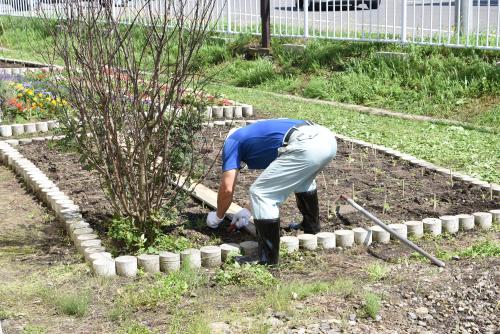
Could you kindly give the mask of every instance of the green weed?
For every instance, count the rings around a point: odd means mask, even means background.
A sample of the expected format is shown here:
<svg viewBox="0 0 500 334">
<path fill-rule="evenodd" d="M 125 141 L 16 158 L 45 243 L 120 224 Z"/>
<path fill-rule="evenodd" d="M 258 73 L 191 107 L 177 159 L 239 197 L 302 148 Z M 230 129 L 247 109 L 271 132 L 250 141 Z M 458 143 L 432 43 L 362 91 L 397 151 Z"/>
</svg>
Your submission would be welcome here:
<svg viewBox="0 0 500 334">
<path fill-rule="evenodd" d="M 362 310 L 365 316 L 369 316 L 374 320 L 379 313 L 381 305 L 381 300 L 380 296 L 376 294 L 371 292 L 368 292 L 364 295 L 363 306 Z"/>
<path fill-rule="evenodd" d="M 366 268 L 366 272 L 371 280 L 374 281 L 378 281 L 384 279 L 390 271 L 389 267 L 383 263 L 377 263 L 372 263 Z"/>
<path fill-rule="evenodd" d="M 238 262 L 231 262 L 223 265 L 221 269 L 216 272 L 215 279 L 216 282 L 221 285 L 232 285 L 255 286 L 269 286 L 275 284 L 276 280 L 268 270 L 267 267 L 259 265 L 245 264 L 240 265 Z"/>
<path fill-rule="evenodd" d="M 47 330 L 45 327 L 37 325 L 33 325 L 29 324 L 25 326 L 22 331 L 22 334 L 43 334 L 47 332 Z"/>
<path fill-rule="evenodd" d="M 118 333 L 129 334 L 149 334 L 153 333 L 147 326 L 137 322 L 132 321 L 126 323 L 122 326 L 118 332 Z"/>
<path fill-rule="evenodd" d="M 337 294 L 345 298 L 353 295 L 355 291 L 354 285 L 354 281 L 350 279 L 344 278 L 338 278 L 333 282 L 332 287 L 332 291 Z"/>
<path fill-rule="evenodd" d="M 89 296 L 85 293 L 72 293 L 65 291 L 67 292 L 58 293 L 53 297 L 52 302 L 61 313 L 78 317 L 83 317 L 86 313 L 88 309 L 90 301 Z"/>
</svg>

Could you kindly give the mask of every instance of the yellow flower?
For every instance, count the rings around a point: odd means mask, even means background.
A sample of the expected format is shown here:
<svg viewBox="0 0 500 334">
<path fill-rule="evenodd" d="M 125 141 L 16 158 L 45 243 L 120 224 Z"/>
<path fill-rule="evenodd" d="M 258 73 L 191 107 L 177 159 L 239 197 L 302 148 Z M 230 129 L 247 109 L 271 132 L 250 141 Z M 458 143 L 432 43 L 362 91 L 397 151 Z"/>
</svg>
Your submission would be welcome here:
<svg viewBox="0 0 500 334">
<path fill-rule="evenodd" d="M 37 102 L 38 100 L 39 99 L 35 96 L 33 99 L 34 102 Z"/>
<path fill-rule="evenodd" d="M 61 102 L 61 101 L 60 97 L 57 97 L 56 100 L 57 102 Z"/>
<path fill-rule="evenodd" d="M 46 97 L 45 101 L 46 100 L 48 102 L 52 101 L 51 100 L 51 98 L 50 97 Z"/>
<path fill-rule="evenodd" d="M 57 104 L 56 100 L 52 100 L 51 103 L 51 104 L 55 106 Z"/>
<path fill-rule="evenodd" d="M 43 94 L 41 93 L 39 93 L 38 96 L 39 98 L 43 98 Z"/>
<path fill-rule="evenodd" d="M 34 95 L 34 91 L 30 89 L 28 89 L 27 92 L 28 95 L 33 96 Z"/>
<path fill-rule="evenodd" d="M 15 85 L 15 89 L 19 90 L 23 90 L 24 88 L 25 87 L 21 84 L 19 83 Z"/>
<path fill-rule="evenodd" d="M 66 100 L 62 100 L 62 105 L 66 106 L 68 103 Z"/>
<path fill-rule="evenodd" d="M 22 98 L 23 96 L 24 95 L 20 93 L 18 94 L 17 95 L 18 98 Z"/>
</svg>

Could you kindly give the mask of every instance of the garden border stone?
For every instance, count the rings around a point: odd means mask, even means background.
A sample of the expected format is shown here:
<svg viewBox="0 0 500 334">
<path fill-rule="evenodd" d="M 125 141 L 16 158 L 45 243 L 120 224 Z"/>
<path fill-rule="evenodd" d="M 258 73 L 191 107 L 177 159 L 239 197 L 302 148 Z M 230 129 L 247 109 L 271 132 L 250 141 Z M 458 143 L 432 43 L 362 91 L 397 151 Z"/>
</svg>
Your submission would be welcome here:
<svg viewBox="0 0 500 334">
<path fill-rule="evenodd" d="M 89 228 L 89 224 L 83 220 L 80 210 L 43 172 L 15 149 L 16 145 L 26 143 L 15 140 L 0 140 L 0 162 L 6 165 L 23 178 L 29 189 L 35 193 L 40 200 L 56 211 L 56 217 L 63 225 L 73 240 L 77 240 L 78 235 L 92 234 L 93 230 Z M 89 258 L 92 263 L 93 270 L 96 275 L 109 277 L 117 275 L 133 277 L 137 274 L 137 257 L 124 255 L 114 260 L 101 244 L 101 240 L 96 238 L 82 241 L 77 249 L 85 259 Z M 181 262 L 196 268 L 201 267 L 202 261 L 200 249 L 189 249 L 173 256 L 176 268 L 165 269 L 165 252 L 160 253 L 158 260 L 161 271 L 169 271 L 179 269 Z M 374 242 L 389 242 L 391 235 L 377 226 L 372 226 L 365 237 L 355 238 L 355 230 L 346 230 L 349 240 L 345 243 L 336 239 L 336 246 L 359 244 L 368 244 L 372 242 L 366 236 L 370 236 Z M 496 224 L 500 218 L 500 210 L 496 209 L 489 212 L 474 213 L 476 226 L 479 220 L 484 228 L 489 230 L 494 219 Z M 313 250 L 318 249 L 318 237 L 322 237 L 324 233 L 318 235 L 299 235 L 297 239 L 302 248 Z M 426 218 L 422 220 L 423 230 L 438 236 L 441 232 L 441 220 L 437 218 Z M 258 242 L 253 241 L 246 241 L 231 247 L 242 249 L 244 255 L 257 255 Z M 419 163 L 423 161 L 393 150 L 387 150 L 394 155 L 406 160 L 411 159 Z M 210 201 L 205 201 L 204 195 L 212 196 L 216 193 L 205 187 L 203 196 L 198 195 L 200 200 L 211 206 Z M 430 164 L 428 165 L 438 172 L 451 173 L 449 170 Z M 336 135 L 341 139 L 359 144 L 360 141 Z M 49 136 L 40 138 L 58 140 L 65 136 Z M 237 124 L 252 124 L 259 120 L 238 122 Z M 374 149 L 381 150 L 381 146 L 364 143 Z M 468 176 L 466 182 L 481 181 Z M 213 246 L 219 249 L 222 258 L 223 247 Z M 226 122 L 220 122 L 216 125 L 226 126 Z M 59 201 L 65 202 L 65 205 L 55 203 Z M 235 209 L 241 208 L 233 203 Z M 96 248 L 101 251 L 90 252 Z M 237 123 L 231 120 L 229 124 Z M 466 177 L 461 173 L 462 179 Z M 455 219 L 459 221 L 456 214 Z M 337 238 L 340 233 L 336 233 Z M 288 247 L 288 251 L 293 251 Z M 210 267 L 210 263 L 205 265 Z M 80 233 L 84 231 L 88 233 Z"/>
</svg>

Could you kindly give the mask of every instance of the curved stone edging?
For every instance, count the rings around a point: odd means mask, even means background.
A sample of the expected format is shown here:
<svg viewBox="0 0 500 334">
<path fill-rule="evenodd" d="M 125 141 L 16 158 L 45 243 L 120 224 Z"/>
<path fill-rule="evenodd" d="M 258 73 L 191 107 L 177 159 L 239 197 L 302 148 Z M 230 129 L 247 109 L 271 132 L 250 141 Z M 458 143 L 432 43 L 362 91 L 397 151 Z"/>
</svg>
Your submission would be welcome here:
<svg viewBox="0 0 500 334">
<path fill-rule="evenodd" d="M 219 246 L 205 246 L 200 249 L 188 249 L 181 252 L 179 256 L 169 252 L 162 252 L 158 255 L 121 256 L 113 259 L 101 244 L 101 241 L 83 218 L 79 207 L 66 195 L 37 167 L 10 145 L 29 143 L 35 140 L 30 138 L 25 140 L 16 140 L 0 141 L 0 162 L 8 166 L 23 178 L 29 189 L 33 191 L 40 200 L 55 212 L 57 220 L 61 222 L 74 242 L 77 249 L 86 260 L 91 261 L 94 273 L 101 276 L 112 276 L 119 275 L 127 277 L 136 277 L 138 267 L 147 272 L 152 272 L 177 270 L 182 263 L 193 268 L 208 267 L 216 266 L 233 250 L 244 255 L 256 255 L 258 244 L 254 241 L 245 241 L 238 245 L 234 244 L 223 244 Z M 358 245 L 368 246 L 372 241 L 386 243 L 390 241 L 390 234 L 376 226 L 367 229 L 359 228 L 338 230 L 334 233 L 302 234 L 297 237 L 293 236 L 282 237 L 281 242 L 290 253 L 298 249 L 315 250 L 319 248 L 331 249 L 335 247 L 348 248 Z M 399 234 L 408 235 L 408 226 L 411 226 L 411 234 L 418 238 L 422 235 L 419 231 L 429 232 L 435 235 L 441 234 L 443 230 L 448 233 L 457 233 L 459 229 L 469 230 L 477 226 L 483 230 L 489 230 L 493 223 L 500 223 L 500 210 L 490 210 L 490 212 L 473 213 L 475 226 L 471 226 L 471 221 L 460 220 L 461 215 L 427 219 L 427 225 L 422 221 L 409 221 L 404 224 L 395 224 L 391 225 Z M 64 136 L 39 137 L 39 141 L 50 139 L 59 139 Z M 221 121 L 217 124 L 225 126 L 226 122 Z M 246 125 L 255 121 L 245 121 Z M 234 125 L 234 120 L 229 122 Z M 428 228 L 435 226 L 440 228 Z"/>
<path fill-rule="evenodd" d="M 51 120 L 47 121 L 43 121 L 27 123 L 19 124 L 0 124 L 0 137 L 10 137 L 24 134 L 41 133 L 47 132 L 54 129 L 59 127 L 59 122 L 56 120 Z"/>
</svg>

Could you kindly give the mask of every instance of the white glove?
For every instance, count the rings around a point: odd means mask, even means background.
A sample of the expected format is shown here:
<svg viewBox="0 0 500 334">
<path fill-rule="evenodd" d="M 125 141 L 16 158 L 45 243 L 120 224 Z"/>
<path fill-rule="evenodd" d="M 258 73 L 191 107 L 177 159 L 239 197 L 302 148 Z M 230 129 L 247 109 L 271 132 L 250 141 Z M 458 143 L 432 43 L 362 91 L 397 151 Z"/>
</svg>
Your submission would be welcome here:
<svg viewBox="0 0 500 334">
<path fill-rule="evenodd" d="M 207 216 L 206 223 L 209 227 L 214 229 L 218 227 L 220 223 L 224 220 L 224 216 L 223 218 L 219 218 L 217 215 L 216 211 L 211 211 Z"/>
<path fill-rule="evenodd" d="M 237 229 L 241 229 L 243 227 L 248 225 L 250 221 L 252 216 L 251 213 L 248 209 L 244 208 L 237 213 L 233 216 L 232 220 L 231 225 L 235 225 Z"/>
</svg>

